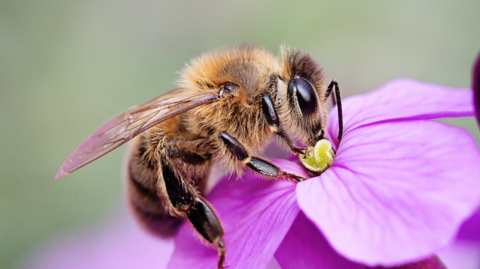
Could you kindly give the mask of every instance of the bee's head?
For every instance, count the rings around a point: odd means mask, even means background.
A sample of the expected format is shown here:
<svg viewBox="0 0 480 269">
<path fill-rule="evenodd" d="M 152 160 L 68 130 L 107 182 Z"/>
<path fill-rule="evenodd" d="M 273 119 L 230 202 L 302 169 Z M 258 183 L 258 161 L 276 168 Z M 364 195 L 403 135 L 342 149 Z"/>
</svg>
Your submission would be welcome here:
<svg viewBox="0 0 480 269">
<path fill-rule="evenodd" d="M 326 90 L 325 77 L 322 69 L 311 55 L 298 50 L 282 47 L 281 50 L 281 68 L 277 90 L 277 104 L 279 108 L 279 116 L 284 128 L 286 128 L 290 134 L 302 140 L 303 143 L 313 145 L 324 136 L 326 128 L 328 111 L 325 94 Z"/>
</svg>

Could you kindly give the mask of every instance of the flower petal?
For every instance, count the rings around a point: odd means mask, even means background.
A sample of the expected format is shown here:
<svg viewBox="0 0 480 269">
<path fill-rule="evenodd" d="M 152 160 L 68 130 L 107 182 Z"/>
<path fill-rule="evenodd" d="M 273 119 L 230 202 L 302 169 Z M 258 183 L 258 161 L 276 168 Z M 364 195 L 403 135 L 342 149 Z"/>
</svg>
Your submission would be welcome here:
<svg viewBox="0 0 480 269">
<path fill-rule="evenodd" d="M 103 269 L 107 268 L 126 269 L 136 268 L 155 269 L 165 269 L 174 249 L 173 240 L 164 240 L 153 237 L 141 229 L 134 221 L 131 217 L 127 217 L 127 212 L 124 212 L 124 216 L 117 218 L 109 223 L 109 225 L 97 231 L 88 230 L 81 233 L 64 236 L 60 239 L 41 247 L 39 251 L 33 257 L 26 259 L 21 268 L 49 269 L 53 268 L 72 269 Z"/>
<path fill-rule="evenodd" d="M 438 254 L 441 259 L 448 269 L 480 269 L 480 242 L 476 242 L 460 240 L 456 240 L 452 245 L 445 249 L 440 251 Z"/>
<path fill-rule="evenodd" d="M 324 234 L 327 239 L 338 252 L 353 260 L 370 265 L 394 265 L 425 258 L 452 241 L 461 223 L 475 211 L 480 201 L 480 178 L 478 174 L 480 156 L 475 140 L 464 130 L 433 121 L 418 120 L 374 124 L 354 129 L 345 135 L 343 139 L 331 168 L 318 177 L 297 184 L 297 198 L 300 207 Z"/>
<path fill-rule="evenodd" d="M 354 263 L 347 260 L 335 252 L 318 229 L 314 226 L 312 222 L 306 218 L 304 214 L 300 212 L 294 222 L 291 228 L 280 245 L 275 254 L 276 259 L 282 269 L 295 269 L 299 268 L 306 269 L 315 269 L 319 268 L 326 269 L 335 269 L 339 268 L 352 269 L 364 269 L 366 266 Z"/>
<path fill-rule="evenodd" d="M 457 238 L 469 241 L 476 241 L 479 245 L 480 243 L 480 210 L 477 210 L 470 218 L 463 223 L 458 233 Z"/>
<path fill-rule="evenodd" d="M 436 256 L 433 256 L 426 259 L 420 261 L 392 267 L 384 267 L 380 266 L 372 268 L 368 267 L 366 268 L 369 269 L 447 269 L 440 259 Z"/>
<path fill-rule="evenodd" d="M 272 258 L 274 253 L 288 231 L 299 211 L 295 196 L 295 187 L 296 183 L 287 181 L 270 181 L 262 179 L 252 173 L 247 173 L 241 180 L 222 180 L 214 189 L 208 199 L 215 209 L 222 222 L 225 231 L 226 253 L 226 264 L 229 269 L 240 268 L 265 268 Z M 216 268 L 218 261 L 218 257 L 215 249 L 201 243 L 191 224 L 187 223 L 180 230 L 176 238 L 176 247 L 171 261 L 168 268 Z M 287 167 L 290 162 L 286 161 L 278 161 L 277 165 L 284 162 Z M 288 169 L 281 167 L 290 172 L 296 172 Z M 292 162 L 293 166 L 298 165 Z"/>
<path fill-rule="evenodd" d="M 473 94 L 471 90 L 463 90 L 450 88 L 431 84 L 423 83 L 408 79 L 397 79 L 386 84 L 379 89 L 370 93 L 364 95 L 354 96 L 342 100 L 344 123 L 344 134 L 354 128 L 376 122 L 410 119 L 427 119 L 440 118 L 474 116 L 474 109 L 472 100 Z M 338 132 L 338 113 L 334 107 L 329 116 L 329 125 L 330 137 L 334 139 L 335 145 Z"/>
<path fill-rule="evenodd" d="M 476 111 L 477 122 L 480 126 L 480 52 L 479 54 L 474 65 L 472 73 L 472 88 L 474 92 L 474 103 Z"/>
</svg>

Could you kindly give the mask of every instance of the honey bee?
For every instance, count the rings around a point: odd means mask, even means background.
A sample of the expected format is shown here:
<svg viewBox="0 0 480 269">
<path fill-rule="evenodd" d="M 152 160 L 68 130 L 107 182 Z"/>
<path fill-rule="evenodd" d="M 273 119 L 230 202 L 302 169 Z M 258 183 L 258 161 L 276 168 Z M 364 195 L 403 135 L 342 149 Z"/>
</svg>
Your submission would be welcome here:
<svg viewBox="0 0 480 269">
<path fill-rule="evenodd" d="M 339 141 L 343 133 L 340 95 L 338 84 L 334 79 L 327 87 L 323 70 L 310 54 L 282 45 L 278 59 L 261 47 L 245 44 L 211 51 L 191 60 L 182 71 L 176 88 L 138 106 L 132 108 L 106 122 L 74 151 L 60 167 L 55 177 L 60 178 L 97 159 L 128 141 L 132 140 L 125 167 L 128 203 L 133 214 L 144 228 L 155 235 L 166 237 L 174 234 L 184 218 L 188 219 L 203 239 L 217 248 L 219 255 L 218 268 L 223 268 L 226 255 L 225 251 L 224 230 L 220 220 L 212 206 L 205 198 L 205 187 L 213 163 L 219 163 L 227 172 L 240 174 L 245 166 L 269 179 L 289 179 L 301 181 L 305 178 L 284 171 L 266 159 L 257 156 L 273 136 L 291 152 L 305 154 L 305 149 L 296 145 L 295 140 L 299 139 L 305 145 L 312 145 L 324 138 L 329 107 L 329 97 L 334 89 L 339 115 Z"/>
</svg>

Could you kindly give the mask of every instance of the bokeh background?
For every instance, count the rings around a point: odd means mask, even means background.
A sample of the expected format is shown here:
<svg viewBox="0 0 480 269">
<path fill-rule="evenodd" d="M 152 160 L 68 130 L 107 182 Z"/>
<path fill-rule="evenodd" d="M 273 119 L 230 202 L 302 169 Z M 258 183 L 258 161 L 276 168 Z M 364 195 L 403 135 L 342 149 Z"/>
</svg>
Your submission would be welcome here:
<svg viewBox="0 0 480 269">
<path fill-rule="evenodd" d="M 121 167 L 125 146 L 59 181 L 53 179 L 56 170 L 67 156 L 90 134 L 107 119 L 128 108 L 172 88 L 178 72 L 189 59 L 215 47 L 244 41 L 258 44 L 277 54 L 279 45 L 284 43 L 311 52 L 324 66 L 328 76 L 339 80 L 343 97 L 370 91 L 395 78 L 406 77 L 453 87 L 470 87 L 471 66 L 480 48 L 480 4 L 478 0 L 464 1 L 201 1 L 90 0 L 76 1 L 45 0 L 41 1 L 0 0 L 0 268 L 20 268 L 27 258 L 56 238 L 101 227 L 124 208 Z M 479 139 L 478 128 L 472 118 L 447 121 L 468 129 Z"/>
</svg>

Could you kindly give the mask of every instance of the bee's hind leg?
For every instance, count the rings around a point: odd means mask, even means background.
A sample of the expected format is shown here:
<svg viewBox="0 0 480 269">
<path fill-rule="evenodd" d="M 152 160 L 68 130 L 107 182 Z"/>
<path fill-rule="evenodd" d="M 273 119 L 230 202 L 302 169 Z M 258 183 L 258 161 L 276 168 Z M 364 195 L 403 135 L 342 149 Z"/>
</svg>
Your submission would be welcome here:
<svg viewBox="0 0 480 269">
<path fill-rule="evenodd" d="M 195 177 L 206 177 L 208 174 L 208 169 L 203 169 L 198 166 L 207 165 L 199 156 L 185 151 L 167 152 L 167 156 L 162 163 L 162 173 L 166 191 L 170 201 L 176 212 L 181 212 L 187 215 L 190 221 L 199 234 L 207 241 L 211 244 L 217 246 L 219 257 L 218 268 L 224 268 L 224 263 L 226 254 L 225 250 L 226 246 L 223 238 L 224 234 L 224 230 L 219 219 L 211 205 L 206 201 L 192 184 L 180 175 L 179 171 L 174 169 L 173 163 L 180 164 L 177 162 L 183 162 L 183 167 L 188 166 L 196 172 Z M 192 174 L 190 177 L 194 177 Z"/>
<path fill-rule="evenodd" d="M 219 257 L 218 268 L 224 268 L 223 264 L 225 260 L 225 249 L 226 245 L 223 239 L 224 231 L 219 219 L 215 213 L 212 207 L 206 200 L 201 197 L 195 198 L 195 204 L 187 212 L 188 218 L 195 228 L 208 242 L 217 246 Z"/>
</svg>

